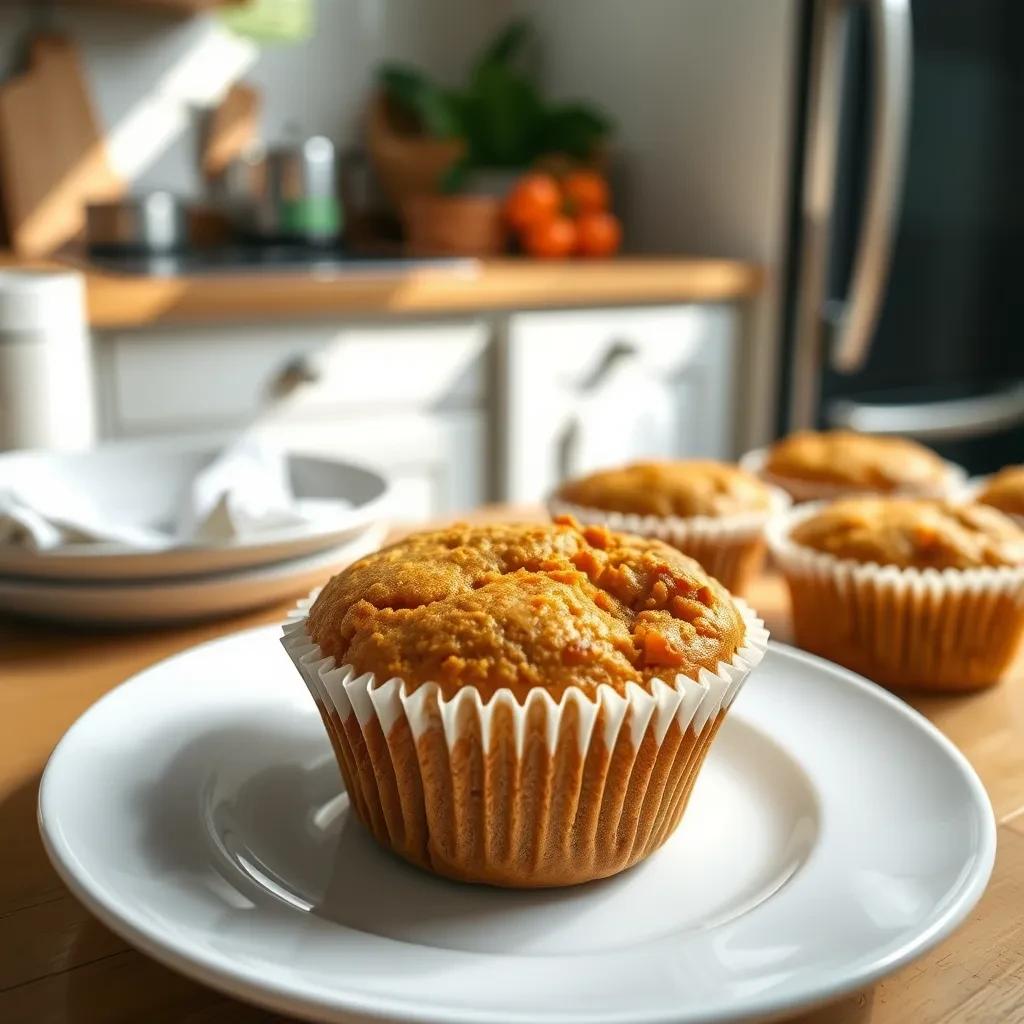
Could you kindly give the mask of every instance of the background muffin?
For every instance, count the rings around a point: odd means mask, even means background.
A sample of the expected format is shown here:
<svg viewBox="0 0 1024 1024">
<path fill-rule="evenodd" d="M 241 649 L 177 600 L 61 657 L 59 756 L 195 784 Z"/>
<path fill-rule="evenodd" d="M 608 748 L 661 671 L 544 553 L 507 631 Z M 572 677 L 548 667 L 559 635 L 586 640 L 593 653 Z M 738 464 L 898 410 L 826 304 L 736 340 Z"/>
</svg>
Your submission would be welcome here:
<svg viewBox="0 0 1024 1024">
<path fill-rule="evenodd" d="M 1024 633 L 1024 532 L 996 509 L 921 499 L 861 497 L 801 507 L 769 527 L 769 544 L 789 584 L 796 637 L 800 645 L 888 685 L 933 689 L 975 689 L 996 683 L 1011 671 Z"/>
<path fill-rule="evenodd" d="M 996 508 L 1015 519 L 1019 525 L 1024 525 L 1024 465 L 1007 466 L 983 482 L 975 498 L 977 502 Z"/>
<path fill-rule="evenodd" d="M 286 630 L 285 645 L 308 683 L 329 731 L 356 812 L 379 841 L 421 867 L 455 878 L 514 886 L 569 885 L 618 872 L 655 850 L 678 824 L 711 739 L 748 671 L 762 656 L 766 636 L 760 623 L 690 559 L 662 542 L 566 524 L 461 526 L 414 536 L 352 565 L 330 581 L 305 615 Z"/>
<path fill-rule="evenodd" d="M 764 561 L 763 528 L 772 514 L 788 506 L 787 496 L 735 465 L 707 460 L 684 461 L 648 461 L 600 471 L 564 484 L 548 503 L 553 515 L 568 513 L 587 523 L 605 523 L 615 529 L 661 538 L 697 560 L 713 576 L 735 593 L 742 593 Z"/>
<path fill-rule="evenodd" d="M 765 480 L 784 489 L 797 501 L 817 500 L 863 493 L 876 493 L 938 498 L 948 496 L 962 482 L 963 472 L 926 447 L 906 438 L 866 435 L 844 430 L 801 431 L 782 439 L 766 450 L 748 453 L 740 464 L 757 473 Z"/>
</svg>

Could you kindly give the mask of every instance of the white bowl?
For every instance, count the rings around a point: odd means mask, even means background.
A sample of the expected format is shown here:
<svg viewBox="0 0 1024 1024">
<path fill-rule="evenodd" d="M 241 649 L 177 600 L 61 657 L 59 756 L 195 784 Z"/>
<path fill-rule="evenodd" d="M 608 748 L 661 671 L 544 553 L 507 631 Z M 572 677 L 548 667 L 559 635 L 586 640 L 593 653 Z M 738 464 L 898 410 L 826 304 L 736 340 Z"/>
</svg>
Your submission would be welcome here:
<svg viewBox="0 0 1024 1024">
<path fill-rule="evenodd" d="M 12 545 L 0 545 L 0 576 L 93 581 L 173 577 L 233 571 L 285 561 L 346 544 L 384 515 L 389 493 L 389 481 L 374 470 L 325 456 L 288 455 L 288 469 L 297 501 L 317 513 L 309 526 L 271 531 L 228 542 L 185 544 L 158 550 L 134 549 L 118 543 L 69 544 L 42 552 Z M 117 443 L 81 453 L 19 452 L 0 455 L 0 488 L 30 474 L 50 474 L 88 497 L 98 513 L 143 528 L 164 528 L 173 521 L 196 474 L 219 454 L 220 447 L 210 440 L 160 439 Z"/>
</svg>

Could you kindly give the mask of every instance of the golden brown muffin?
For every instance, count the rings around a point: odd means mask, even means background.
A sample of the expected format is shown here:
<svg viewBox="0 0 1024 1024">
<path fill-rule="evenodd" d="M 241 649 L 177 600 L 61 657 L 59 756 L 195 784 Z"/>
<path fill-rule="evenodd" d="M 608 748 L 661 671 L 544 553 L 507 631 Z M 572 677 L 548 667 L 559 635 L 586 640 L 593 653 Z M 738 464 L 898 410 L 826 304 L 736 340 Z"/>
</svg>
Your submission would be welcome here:
<svg viewBox="0 0 1024 1024">
<path fill-rule="evenodd" d="M 842 429 L 823 432 L 804 431 L 796 433 L 778 442 L 769 449 L 764 466 L 766 472 L 781 482 L 788 480 L 817 483 L 850 490 L 889 493 L 897 491 L 934 494 L 941 494 L 949 474 L 948 467 L 937 454 L 916 442 L 902 438 L 864 435 Z"/>
<path fill-rule="evenodd" d="M 743 619 L 727 592 L 691 559 L 658 540 L 615 534 L 600 526 L 583 528 L 563 517 L 553 524 L 472 526 L 463 524 L 409 537 L 348 567 L 328 583 L 311 609 L 306 630 L 324 653 L 382 681 L 399 676 L 411 691 L 429 680 L 438 683 L 446 699 L 465 686 L 475 687 L 485 702 L 499 689 L 508 687 L 521 703 L 531 688 L 542 687 L 557 700 L 567 687 L 577 687 L 591 698 L 602 683 L 623 694 L 629 682 L 649 688 L 652 678 L 672 679 L 677 672 L 695 678 L 702 667 L 714 671 L 720 661 L 729 661 L 744 641 Z"/>
<path fill-rule="evenodd" d="M 988 687 L 1014 674 L 1024 632 L 1024 531 L 996 509 L 978 505 L 958 505 L 935 500 L 866 496 L 839 500 L 821 508 L 798 511 L 774 523 L 769 531 L 770 548 L 788 584 L 796 642 L 803 647 L 894 688 L 939 691 L 965 691 Z"/>
<path fill-rule="evenodd" d="M 801 545 L 844 559 L 906 568 L 967 569 L 989 566 L 1015 566 L 1024 563 L 1024 531 L 997 510 L 977 505 L 959 505 L 933 500 L 873 497 L 867 496 L 836 501 L 797 525 L 791 534 L 792 540 Z"/>
<path fill-rule="evenodd" d="M 719 517 L 754 511 L 766 511 L 771 507 L 772 490 L 754 475 L 733 465 L 709 460 L 685 461 L 644 461 L 623 467 L 603 470 L 564 484 L 557 496 L 563 500 L 582 506 L 628 514 L 688 517 L 700 516 Z"/>
<path fill-rule="evenodd" d="M 1007 466 L 990 478 L 975 499 L 977 502 L 994 507 L 1007 514 L 1024 517 L 1024 465 Z"/>
</svg>

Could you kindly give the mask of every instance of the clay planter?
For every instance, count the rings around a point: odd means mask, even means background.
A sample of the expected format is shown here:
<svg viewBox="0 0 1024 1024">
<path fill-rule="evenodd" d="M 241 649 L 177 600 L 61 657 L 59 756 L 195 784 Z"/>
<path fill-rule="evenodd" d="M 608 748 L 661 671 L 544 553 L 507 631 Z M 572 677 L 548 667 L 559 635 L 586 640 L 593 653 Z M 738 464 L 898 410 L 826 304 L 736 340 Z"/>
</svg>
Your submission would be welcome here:
<svg viewBox="0 0 1024 1024">
<path fill-rule="evenodd" d="M 502 200 L 495 196 L 473 194 L 469 195 L 418 195 L 408 197 L 402 205 L 402 219 L 406 234 L 406 248 L 411 253 L 425 255 L 493 256 L 505 251 L 507 240 L 502 214 Z"/>
<path fill-rule="evenodd" d="M 396 210 L 402 210 L 406 200 L 412 196 L 439 192 L 441 177 L 465 154 L 465 142 L 460 139 L 434 139 L 403 128 L 399 119 L 395 117 L 385 97 L 379 94 L 372 99 L 369 107 L 366 130 L 367 147 L 383 192 Z"/>
</svg>

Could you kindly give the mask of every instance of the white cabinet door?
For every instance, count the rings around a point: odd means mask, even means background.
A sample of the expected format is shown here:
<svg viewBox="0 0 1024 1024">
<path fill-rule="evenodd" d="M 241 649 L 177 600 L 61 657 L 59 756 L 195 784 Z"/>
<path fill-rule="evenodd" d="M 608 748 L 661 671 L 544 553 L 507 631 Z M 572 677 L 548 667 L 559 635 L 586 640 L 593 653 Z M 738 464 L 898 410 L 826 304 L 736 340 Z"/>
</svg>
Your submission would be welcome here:
<svg viewBox="0 0 1024 1024">
<path fill-rule="evenodd" d="M 479 320 L 446 323 L 373 325 L 297 324 L 177 327 L 101 336 L 99 365 L 107 436 L 122 437 L 245 428 L 256 422 L 291 449 L 327 453 L 382 468 L 394 481 L 396 517 L 409 520 L 437 517 L 486 502 L 492 495 L 489 450 L 490 327 Z M 295 366 L 310 376 L 285 397 L 274 400 L 275 380 Z"/>
<path fill-rule="evenodd" d="M 286 448 L 296 451 L 336 456 L 371 465 L 384 471 L 394 485 L 390 513 L 396 521 L 413 522 L 468 510 L 486 501 L 489 493 L 488 466 L 488 424 L 482 412 L 471 410 L 429 414 L 415 413 L 371 414 L 322 420 L 315 423 L 296 421 L 275 421 L 269 432 Z"/>
<path fill-rule="evenodd" d="M 735 357 L 738 314 L 732 307 L 690 306 L 641 309 L 519 314 L 511 316 L 501 352 L 507 389 L 502 478 L 506 499 L 531 502 L 543 498 L 560 480 L 596 468 L 646 456 L 694 456 L 729 458 L 734 455 Z"/>
</svg>

